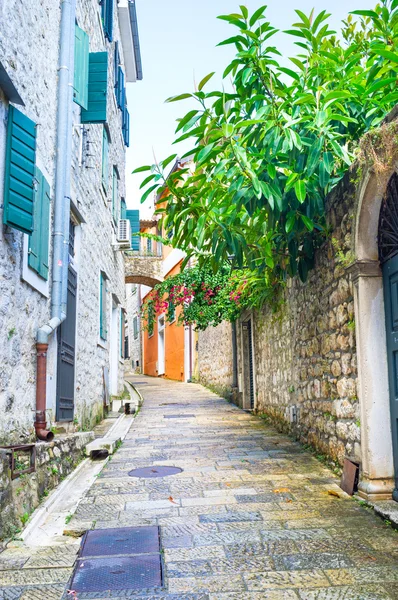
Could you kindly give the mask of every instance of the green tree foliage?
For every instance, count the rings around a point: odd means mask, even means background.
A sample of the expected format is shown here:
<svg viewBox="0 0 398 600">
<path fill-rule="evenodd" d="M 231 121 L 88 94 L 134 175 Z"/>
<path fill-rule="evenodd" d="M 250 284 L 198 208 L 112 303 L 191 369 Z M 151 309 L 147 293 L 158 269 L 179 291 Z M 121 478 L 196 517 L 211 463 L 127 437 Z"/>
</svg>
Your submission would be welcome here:
<svg viewBox="0 0 398 600">
<path fill-rule="evenodd" d="M 159 164 L 142 167 L 135 172 L 150 171 L 142 186 L 150 185 L 141 200 L 157 190 L 167 202 L 167 207 L 161 209 L 166 230 L 173 233 L 172 245 L 197 258 L 199 268 L 209 264 L 215 273 L 232 256 L 236 268 L 244 269 L 245 276 L 253 281 L 263 300 L 282 286 L 288 276 L 298 275 L 304 281 L 314 262 L 314 251 L 325 237 L 324 216 L 325 198 L 355 159 L 359 141 L 366 132 L 378 126 L 398 101 L 398 0 L 384 0 L 373 10 L 356 11 L 348 16 L 339 35 L 329 28 L 327 11 L 306 15 L 297 9 L 298 20 L 285 34 L 294 37 L 299 53 L 287 60 L 271 42 L 277 31 L 267 20 L 265 5 L 250 15 L 245 5 L 236 13 L 219 17 L 230 24 L 235 33 L 219 45 L 233 45 L 237 52 L 224 72 L 224 78 L 232 79 L 232 91 L 207 91 L 212 74 L 207 75 L 198 85 L 196 91 L 169 98 L 168 103 L 190 98 L 197 101 L 197 108 L 190 111 L 178 121 L 176 142 L 189 139 L 193 148 L 184 156 L 192 158 L 193 167 L 184 163 L 166 178 L 166 171 L 177 155 L 172 155 Z"/>
</svg>

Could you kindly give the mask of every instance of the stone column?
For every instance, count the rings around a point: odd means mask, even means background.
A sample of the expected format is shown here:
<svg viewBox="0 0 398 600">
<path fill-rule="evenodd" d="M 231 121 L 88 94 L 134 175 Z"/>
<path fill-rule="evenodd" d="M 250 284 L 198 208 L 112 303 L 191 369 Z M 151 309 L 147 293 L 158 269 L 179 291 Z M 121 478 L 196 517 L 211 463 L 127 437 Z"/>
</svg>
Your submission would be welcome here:
<svg viewBox="0 0 398 600">
<path fill-rule="evenodd" d="M 383 285 L 381 269 L 377 260 L 358 260 L 349 269 L 354 286 L 355 316 L 358 366 L 358 387 L 361 412 L 361 442 L 362 470 L 359 491 L 361 497 L 372 501 L 390 499 L 394 488 L 394 475 L 389 392 Z"/>
</svg>

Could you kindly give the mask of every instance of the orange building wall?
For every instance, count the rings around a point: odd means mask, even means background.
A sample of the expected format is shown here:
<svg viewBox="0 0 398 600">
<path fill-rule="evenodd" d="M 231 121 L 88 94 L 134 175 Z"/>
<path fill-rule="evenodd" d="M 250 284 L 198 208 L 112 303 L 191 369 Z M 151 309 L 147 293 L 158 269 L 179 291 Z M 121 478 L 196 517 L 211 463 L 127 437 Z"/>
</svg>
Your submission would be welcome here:
<svg viewBox="0 0 398 600">
<path fill-rule="evenodd" d="M 166 321 L 165 332 L 165 378 L 175 380 L 184 381 L 184 326 L 178 324 L 178 317 L 182 311 L 181 307 L 176 307 L 176 320 L 172 323 Z M 153 336 L 148 337 L 148 331 L 144 330 L 143 357 L 143 368 L 144 374 L 152 376 L 157 376 L 156 363 L 158 359 L 158 325 L 157 320 L 159 316 L 157 314 L 155 323 Z M 166 278 L 179 273 L 181 266 L 181 261 L 176 266 L 172 268 L 166 276 Z"/>
</svg>

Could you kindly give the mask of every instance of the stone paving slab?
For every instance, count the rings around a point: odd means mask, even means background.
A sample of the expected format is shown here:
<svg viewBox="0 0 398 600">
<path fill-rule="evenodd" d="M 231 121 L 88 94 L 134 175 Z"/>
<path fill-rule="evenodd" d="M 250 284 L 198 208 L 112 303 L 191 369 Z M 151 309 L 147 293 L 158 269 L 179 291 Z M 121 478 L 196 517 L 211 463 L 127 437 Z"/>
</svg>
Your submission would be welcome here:
<svg viewBox="0 0 398 600">
<path fill-rule="evenodd" d="M 137 384 L 146 401 L 127 437 L 80 503 L 66 530 L 77 535 L 89 528 L 101 529 L 155 525 L 160 527 L 165 586 L 160 589 L 113 591 L 77 595 L 80 600 L 121 599 L 161 600 L 398 600 L 398 535 L 379 518 L 340 491 L 332 473 L 287 436 L 278 434 L 259 419 L 242 411 L 196 384 L 182 384 L 140 376 L 138 381 L 148 381 L 147 385 Z M 76 557 L 76 539 L 55 548 L 30 549 L 17 541 L 0 555 L 0 600 L 70 600 L 65 591 Z M 136 466 L 180 466 L 184 472 L 171 477 L 154 479 L 130 478 L 128 472 Z M 164 419 L 168 414 L 195 414 L 196 419 Z M 329 495 L 329 491 L 337 491 L 339 497 Z"/>
</svg>

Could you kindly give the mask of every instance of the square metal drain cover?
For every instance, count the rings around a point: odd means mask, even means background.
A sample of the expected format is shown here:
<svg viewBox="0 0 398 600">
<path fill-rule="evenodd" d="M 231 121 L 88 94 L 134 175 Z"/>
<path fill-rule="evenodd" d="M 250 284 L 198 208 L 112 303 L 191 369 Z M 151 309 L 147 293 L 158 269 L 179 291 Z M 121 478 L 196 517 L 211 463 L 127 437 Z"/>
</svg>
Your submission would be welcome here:
<svg viewBox="0 0 398 600">
<path fill-rule="evenodd" d="M 121 528 L 97 530 L 91 530 L 87 532 L 83 540 L 79 556 L 82 557 L 90 557 L 124 555 L 147 554 L 160 553 L 159 530 L 158 526 L 149 526 L 147 527 Z"/>
<path fill-rule="evenodd" d="M 71 586 L 77 592 L 96 592 L 120 590 L 135 590 L 162 586 L 162 572 L 160 554 L 114 558 L 108 557 L 92 559 L 82 559 L 78 560 Z"/>
</svg>

